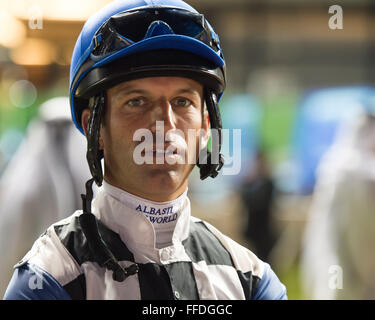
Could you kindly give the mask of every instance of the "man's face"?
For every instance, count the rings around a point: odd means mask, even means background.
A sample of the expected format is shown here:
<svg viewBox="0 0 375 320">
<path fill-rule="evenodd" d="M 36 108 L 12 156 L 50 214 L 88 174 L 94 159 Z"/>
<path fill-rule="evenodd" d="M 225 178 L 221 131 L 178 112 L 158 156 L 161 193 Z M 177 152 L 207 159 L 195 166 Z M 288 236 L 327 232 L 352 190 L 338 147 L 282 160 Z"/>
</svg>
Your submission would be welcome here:
<svg viewBox="0 0 375 320">
<path fill-rule="evenodd" d="M 191 135 L 201 129 L 208 130 L 209 126 L 208 114 L 205 112 L 202 119 L 203 97 L 203 85 L 191 79 L 176 77 L 151 77 L 125 82 L 118 85 L 108 90 L 106 110 L 101 129 L 100 146 L 104 151 L 105 172 L 104 179 L 111 184 L 143 198 L 156 201 L 166 201 L 174 199 L 184 192 L 188 183 L 187 179 L 194 166 L 189 159 L 198 155 L 200 143 L 198 134 Z M 148 131 L 152 137 L 148 151 L 139 153 L 141 143 L 145 144 L 146 137 L 140 141 L 134 141 L 134 134 L 140 129 Z M 163 149 L 175 146 L 180 148 L 173 154 L 164 154 L 159 145 L 156 145 L 156 136 L 161 133 L 160 128 L 165 132 L 162 137 Z M 141 155 L 150 157 L 152 163 L 136 164 L 133 158 Z M 85 129 L 90 111 L 85 110 L 82 117 Z M 169 130 L 172 140 L 177 137 L 183 137 L 184 140 L 178 139 L 170 143 L 170 137 L 164 137 Z M 206 144 L 208 135 L 203 139 Z"/>
</svg>

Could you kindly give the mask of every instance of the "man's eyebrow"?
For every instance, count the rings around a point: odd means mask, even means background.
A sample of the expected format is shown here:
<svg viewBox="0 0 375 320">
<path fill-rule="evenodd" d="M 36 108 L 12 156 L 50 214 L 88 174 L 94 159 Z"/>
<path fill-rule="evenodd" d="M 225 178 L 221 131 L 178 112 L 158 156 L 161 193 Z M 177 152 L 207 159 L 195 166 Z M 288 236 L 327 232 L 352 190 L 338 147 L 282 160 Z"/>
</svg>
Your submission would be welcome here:
<svg viewBox="0 0 375 320">
<path fill-rule="evenodd" d="M 143 89 L 137 88 L 135 88 L 131 86 L 128 87 L 126 86 L 122 87 L 121 87 L 116 90 L 117 92 L 115 93 L 119 96 L 124 96 L 132 94 L 140 94 L 145 95 L 149 92 L 148 91 Z M 199 91 L 198 89 L 190 88 L 182 88 L 175 91 L 175 94 L 188 94 L 199 95 Z"/>
<path fill-rule="evenodd" d="M 184 89 L 180 89 L 176 91 L 176 93 L 181 94 L 187 93 L 194 94 L 198 94 L 199 96 L 199 90 L 191 88 L 182 88 Z"/>
<path fill-rule="evenodd" d="M 143 95 L 147 94 L 147 91 L 145 90 L 129 87 L 126 87 L 118 89 L 117 94 L 120 96 L 124 96 L 132 94 L 141 94 Z"/>
</svg>

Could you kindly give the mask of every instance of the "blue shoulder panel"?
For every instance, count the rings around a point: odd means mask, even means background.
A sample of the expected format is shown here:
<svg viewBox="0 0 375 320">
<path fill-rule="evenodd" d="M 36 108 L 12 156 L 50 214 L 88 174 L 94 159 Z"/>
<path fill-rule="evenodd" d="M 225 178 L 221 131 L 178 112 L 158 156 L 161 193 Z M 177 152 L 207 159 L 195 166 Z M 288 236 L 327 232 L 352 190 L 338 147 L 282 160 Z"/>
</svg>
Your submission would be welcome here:
<svg viewBox="0 0 375 320">
<path fill-rule="evenodd" d="M 14 273 L 6 291 L 4 296 L 4 300 L 72 300 L 68 294 L 59 283 L 59 282 L 48 273 L 39 267 L 28 263 L 15 269 Z"/>
<path fill-rule="evenodd" d="M 280 281 L 276 275 L 271 268 L 269 264 L 265 263 L 264 262 L 265 266 L 264 273 L 262 278 L 258 285 L 258 286 L 252 297 L 253 300 L 288 300 L 286 293 L 286 288 Z"/>
</svg>

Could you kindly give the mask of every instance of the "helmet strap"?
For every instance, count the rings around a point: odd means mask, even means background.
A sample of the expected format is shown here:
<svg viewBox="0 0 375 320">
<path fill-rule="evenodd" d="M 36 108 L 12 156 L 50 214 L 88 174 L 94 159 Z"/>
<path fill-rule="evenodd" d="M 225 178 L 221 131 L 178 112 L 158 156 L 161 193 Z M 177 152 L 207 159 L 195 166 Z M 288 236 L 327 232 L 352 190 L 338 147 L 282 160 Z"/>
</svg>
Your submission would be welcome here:
<svg viewBox="0 0 375 320">
<path fill-rule="evenodd" d="M 206 87 L 205 87 L 204 91 L 204 95 L 211 125 L 211 129 L 217 130 L 217 135 L 212 136 L 211 143 L 212 141 L 212 153 L 206 149 L 202 151 L 199 155 L 197 166 L 200 168 L 200 179 L 203 180 L 210 176 L 210 177 L 215 178 L 224 164 L 224 156 L 220 153 L 222 142 L 222 135 L 221 131 L 222 127 L 222 122 L 218 105 L 216 93 L 212 90 Z"/>
<path fill-rule="evenodd" d="M 90 100 L 91 114 L 88 122 L 87 135 L 87 152 L 86 156 L 89 166 L 90 171 L 97 185 L 101 186 L 103 179 L 103 173 L 101 164 L 101 160 L 103 157 L 103 151 L 99 149 L 100 128 L 104 110 L 105 104 L 105 92 L 102 92 L 97 95 Z"/>
</svg>

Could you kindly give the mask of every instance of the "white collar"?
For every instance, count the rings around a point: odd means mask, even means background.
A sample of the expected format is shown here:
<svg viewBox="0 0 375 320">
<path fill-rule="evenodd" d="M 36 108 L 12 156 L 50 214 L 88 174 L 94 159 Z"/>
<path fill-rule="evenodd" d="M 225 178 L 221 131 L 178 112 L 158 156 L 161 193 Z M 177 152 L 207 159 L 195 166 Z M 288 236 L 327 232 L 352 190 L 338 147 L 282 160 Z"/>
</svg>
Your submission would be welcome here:
<svg viewBox="0 0 375 320">
<path fill-rule="evenodd" d="M 161 202 L 151 201 L 134 195 L 126 191 L 116 187 L 104 181 L 103 182 L 103 189 L 110 195 L 130 209 L 133 209 L 139 212 L 144 214 L 153 224 L 155 228 L 159 229 L 163 229 L 170 228 L 170 225 L 176 225 L 171 221 L 167 221 L 173 219 L 167 219 L 177 214 L 179 214 L 184 206 L 187 196 L 188 189 L 181 195 L 177 198 L 171 201 Z"/>
<path fill-rule="evenodd" d="M 134 255 L 139 255 L 137 260 L 152 261 L 158 260 L 160 255 L 160 250 L 156 248 L 156 237 L 161 233 L 166 232 L 170 236 L 171 247 L 182 248 L 181 242 L 187 238 L 189 233 L 190 209 L 190 202 L 187 196 L 187 190 L 175 200 L 168 202 L 155 202 L 143 199 L 106 183 L 103 183 L 103 186 L 99 188 L 93 203 L 93 212 L 105 225 L 118 234 L 123 241 Z M 162 223 L 150 223 L 150 217 L 163 217 L 167 216 L 167 220 Z M 177 214 L 176 219 L 172 221 L 175 214 Z"/>
</svg>

